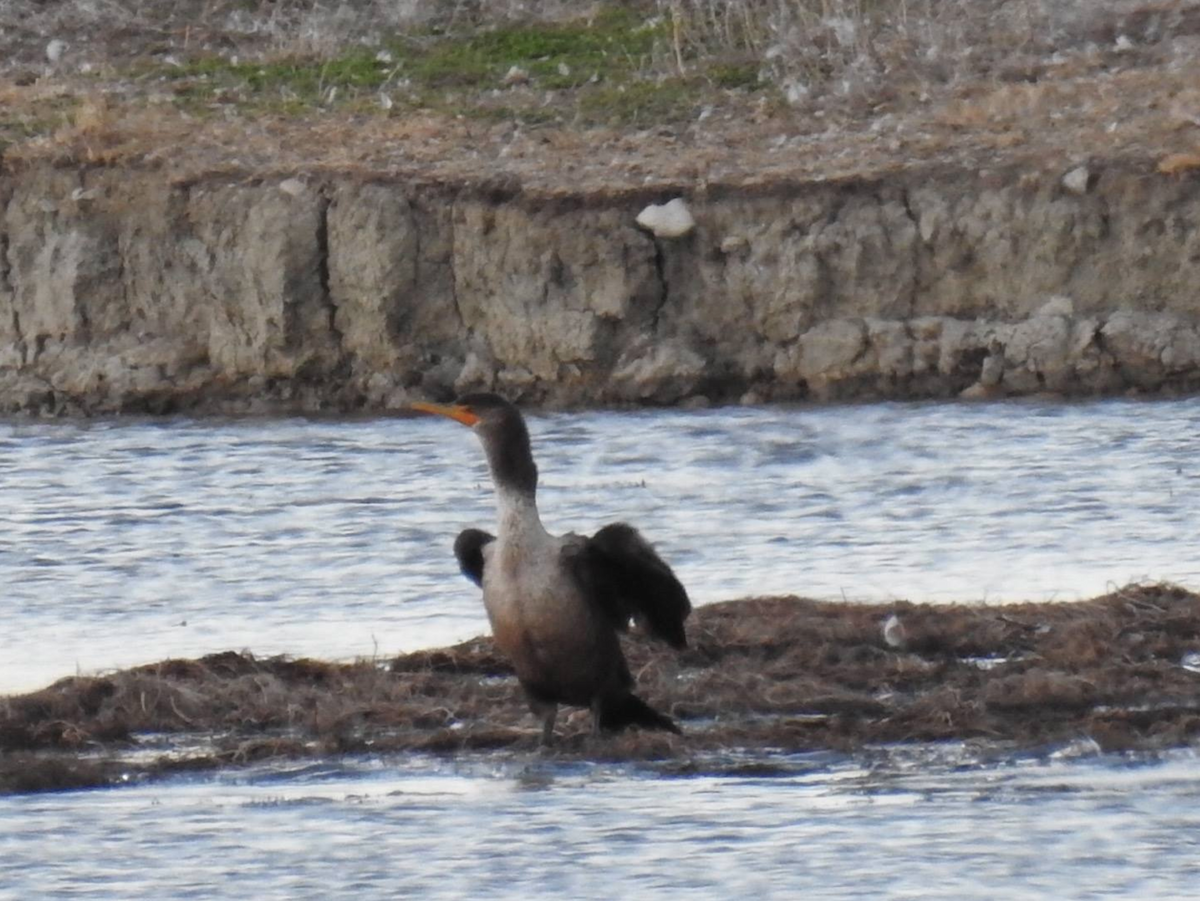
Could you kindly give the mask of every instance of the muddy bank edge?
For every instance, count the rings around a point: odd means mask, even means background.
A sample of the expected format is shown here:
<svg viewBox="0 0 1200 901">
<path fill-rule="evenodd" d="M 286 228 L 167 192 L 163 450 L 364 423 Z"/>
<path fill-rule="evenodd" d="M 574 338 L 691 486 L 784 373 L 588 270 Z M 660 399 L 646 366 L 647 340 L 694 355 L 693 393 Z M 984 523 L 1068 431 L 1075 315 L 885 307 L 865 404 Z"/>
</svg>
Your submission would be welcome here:
<svg viewBox="0 0 1200 901">
<path fill-rule="evenodd" d="M 1049 173 L 918 168 L 881 177 L 752 186 L 704 185 L 588 194 L 525 189 L 515 180 L 466 184 L 429 183 L 418 177 L 299 175 L 176 182 L 163 172 L 121 168 L 57 168 L 47 164 L 0 173 L 0 411 L 33 413 L 387 411 L 415 399 L 487 387 L 527 403 L 554 406 L 1009 396 L 1051 392 L 1066 395 L 1196 391 L 1200 386 L 1200 171 L 1165 174 L 1132 166 Z M 697 226 L 683 238 L 656 237 L 634 223 L 646 203 L 684 198 Z"/>
</svg>

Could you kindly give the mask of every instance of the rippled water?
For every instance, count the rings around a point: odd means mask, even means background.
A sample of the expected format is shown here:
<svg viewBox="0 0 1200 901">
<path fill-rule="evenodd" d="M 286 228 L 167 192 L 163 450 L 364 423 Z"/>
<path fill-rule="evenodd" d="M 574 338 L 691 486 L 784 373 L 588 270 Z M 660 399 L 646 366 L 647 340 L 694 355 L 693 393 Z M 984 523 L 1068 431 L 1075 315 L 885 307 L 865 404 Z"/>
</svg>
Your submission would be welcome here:
<svg viewBox="0 0 1200 901">
<path fill-rule="evenodd" d="M 928 404 L 619 413 L 566 413 L 531 417 L 544 517 L 554 531 L 591 531 L 608 521 L 628 517 L 655 542 L 699 602 L 756 594 L 795 593 L 827 598 L 968 601 L 1085 597 L 1137 579 L 1169 579 L 1200 588 L 1200 401 Z M 62 675 L 232 648 L 333 658 L 385 655 L 474 636 L 487 628 L 476 589 L 459 576 L 449 548 L 460 527 L 492 522 L 491 490 L 479 445 L 470 431 L 444 418 L 420 417 L 350 421 L 309 420 L 26 422 L 0 424 L 1 584 L 5 585 L 4 629 L 0 629 L 0 692 L 36 687 Z"/>
<path fill-rule="evenodd" d="M 397 765 L 371 761 L 245 772 L 210 779 L 98 792 L 0 798 L 0 897 L 317 899 L 322 898 L 642 898 L 682 892 L 699 898 L 1191 898 L 1200 884 L 1200 783 L 1195 756 L 1183 752 L 1156 760 L 1020 758 L 999 762 L 976 759 L 968 747 L 948 746 L 841 758 L 817 755 L 779 760 L 776 775 L 665 777 L 649 771 L 590 765 L 451 763 L 418 759 Z"/>
<path fill-rule="evenodd" d="M 642 897 L 683 892 L 690 897 L 983 898 L 1191 898 L 1200 884 L 1200 762 L 1191 751 L 1156 757 L 1093 756 L 1085 735 L 1076 746 L 1026 757 L 953 744 L 739 761 L 696 762 L 691 776 L 659 768 L 566 764 L 549 757 L 353 760 L 256 769 L 109 790 L 0 798 L 0 898 Z M 1200 400 L 1077 404 L 906 405 L 544 415 L 530 418 L 550 528 L 585 531 L 627 517 L 657 543 L 699 602 L 755 594 L 792 592 L 831 598 L 983 601 L 1082 597 L 1134 579 L 1169 579 L 1200 587 Z M 328 658 L 385 655 L 476 635 L 486 626 L 475 589 L 458 575 L 449 549 L 459 527 L 491 523 L 492 503 L 481 451 L 470 432 L 444 419 L 123 421 L 0 424 L 0 576 L 5 592 L 0 632 L 0 692 L 37 687 L 63 675 L 230 648 Z"/>
</svg>

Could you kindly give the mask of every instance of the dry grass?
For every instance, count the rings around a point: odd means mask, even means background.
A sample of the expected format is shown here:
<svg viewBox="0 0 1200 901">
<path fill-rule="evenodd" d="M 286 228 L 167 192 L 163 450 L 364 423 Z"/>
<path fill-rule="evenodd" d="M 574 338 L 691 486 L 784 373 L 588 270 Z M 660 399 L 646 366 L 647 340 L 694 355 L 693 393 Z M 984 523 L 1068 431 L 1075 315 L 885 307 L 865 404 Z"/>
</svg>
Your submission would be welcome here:
<svg viewBox="0 0 1200 901">
<path fill-rule="evenodd" d="M 1172 42 L 1196 37 L 1200 13 L 1194 4 L 1177 0 L 901 0 L 657 0 L 660 11 L 671 20 L 677 60 L 685 60 L 716 52 L 735 55 L 764 68 L 768 76 L 791 87 L 797 96 L 828 92 L 863 95 L 913 87 L 928 89 L 958 81 L 973 82 L 983 79 L 1030 81 L 1060 66 L 1100 67 L 1121 58 L 1134 63 L 1145 54 L 1169 54 L 1178 49 Z"/>
<path fill-rule="evenodd" d="M 754 599 L 700 607 L 690 624 L 690 649 L 677 655 L 636 640 L 628 644 L 641 695 L 680 720 L 685 736 L 636 732 L 597 739 L 583 710 L 563 718 L 558 754 L 568 758 L 672 761 L 683 766 L 692 755 L 741 750 L 776 753 L 826 748 L 850 751 L 881 743 L 978 739 L 1032 750 L 1089 736 L 1104 750 L 1153 749 L 1193 744 L 1200 735 L 1200 675 L 1182 665 L 1189 655 L 1200 655 L 1200 597 L 1171 585 L 1134 586 L 1086 603 L 977 606 L 899 604 L 889 607 L 824 603 L 792 597 Z M 453 647 L 402 656 L 385 665 L 253 657 L 230 652 L 193 660 L 171 660 L 102 677 L 65 679 L 44 690 L 0 701 L 0 792 L 66 787 L 274 759 L 357 753 L 535 752 L 539 733 L 510 670 L 486 638 Z M 885 643 L 880 625 L 893 611 L 902 619 L 908 643 L 897 649 Z M 180 736 L 181 748 L 155 756 L 122 757 L 167 735 Z"/>
<path fill-rule="evenodd" d="M 915 165 L 1012 166 L 1059 173 L 1081 162 L 1110 160 L 1178 176 L 1192 170 L 1186 161 L 1200 153 L 1200 101 L 1193 73 L 1200 67 L 1199 0 L 649 0 L 625 3 L 495 2 L 388 3 L 369 0 L 332 5 L 289 0 L 249 7 L 227 0 L 0 1 L 0 158 L 8 168 L 40 162 L 152 166 L 185 181 L 212 175 L 328 172 L 397 175 L 441 181 L 505 180 L 538 191 L 612 191 L 646 186 L 763 185 L 815 177 L 869 176 Z M 66 45 L 55 63 L 45 53 L 56 39 Z M 512 61 L 527 77 L 508 79 Z"/>
</svg>

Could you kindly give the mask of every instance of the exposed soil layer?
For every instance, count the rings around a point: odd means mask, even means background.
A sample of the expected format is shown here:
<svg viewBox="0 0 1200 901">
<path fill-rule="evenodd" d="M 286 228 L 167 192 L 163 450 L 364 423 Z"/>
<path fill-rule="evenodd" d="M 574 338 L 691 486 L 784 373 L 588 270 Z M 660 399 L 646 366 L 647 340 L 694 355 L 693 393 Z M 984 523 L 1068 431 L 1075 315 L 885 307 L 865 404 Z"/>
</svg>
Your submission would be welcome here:
<svg viewBox="0 0 1200 901">
<path fill-rule="evenodd" d="M 1087 602 L 1004 605 L 855 605 L 789 597 L 747 599 L 700 607 L 689 624 L 690 648 L 680 655 L 636 639 L 626 645 L 641 696 L 680 720 L 683 736 L 634 731 L 615 736 L 592 736 L 589 714 L 579 710 L 561 718 L 555 754 L 565 759 L 664 761 L 685 771 L 697 757 L 728 751 L 774 754 L 821 749 L 852 751 L 883 743 L 979 740 L 1018 750 L 1035 750 L 1088 737 L 1103 751 L 1152 750 L 1189 745 L 1200 735 L 1200 596 L 1173 585 L 1132 586 Z M 519 755 L 538 754 L 538 728 L 507 665 L 485 637 L 453 647 L 349 664 L 228 652 L 193 660 L 170 660 L 98 677 L 68 677 L 41 691 L 0 700 L 0 793 L 79 788 L 267 760 L 361 754 L 498 752 Z M 883 626 L 893 612 L 902 624 L 899 647 L 886 640 Z"/>
</svg>

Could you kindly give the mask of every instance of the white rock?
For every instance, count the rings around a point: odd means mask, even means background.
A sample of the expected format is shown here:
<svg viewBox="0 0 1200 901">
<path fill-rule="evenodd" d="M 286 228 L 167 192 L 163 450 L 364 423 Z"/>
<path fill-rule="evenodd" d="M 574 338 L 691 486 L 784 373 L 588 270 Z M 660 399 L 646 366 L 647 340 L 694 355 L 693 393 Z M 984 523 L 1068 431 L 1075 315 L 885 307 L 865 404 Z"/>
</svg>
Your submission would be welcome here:
<svg viewBox="0 0 1200 901">
<path fill-rule="evenodd" d="M 744 235 L 729 235 L 721 241 L 720 248 L 721 252 L 727 255 L 741 252 L 749 249 L 749 241 Z"/>
<path fill-rule="evenodd" d="M 45 50 L 45 54 L 49 63 L 57 63 L 61 58 L 67 47 L 67 43 L 60 39 L 52 39 L 47 44 Z"/>
<path fill-rule="evenodd" d="M 529 79 L 528 72 L 515 65 L 513 65 L 503 78 L 503 83 L 509 86 L 528 83 Z"/>
<path fill-rule="evenodd" d="M 1072 741 L 1050 754 L 1050 760 L 1065 760 L 1096 756 L 1102 754 L 1103 750 L 1096 740 L 1088 736 L 1083 736 Z"/>
<path fill-rule="evenodd" d="M 1048 316 L 1059 316 L 1068 318 L 1072 317 L 1074 313 L 1073 302 L 1071 298 L 1064 295 L 1053 295 L 1037 311 L 1034 315 L 1039 317 Z"/>
<path fill-rule="evenodd" d="M 892 613 L 883 624 L 882 629 L 883 637 L 885 642 L 889 647 L 901 649 L 907 646 L 907 636 L 906 631 L 898 615 Z"/>
<path fill-rule="evenodd" d="M 1089 186 L 1090 174 L 1088 170 L 1085 166 L 1080 166 L 1072 170 L 1062 177 L 1062 183 L 1065 189 L 1079 196 L 1080 195 L 1086 194 Z"/>
<path fill-rule="evenodd" d="M 290 196 L 297 197 L 303 194 L 307 189 L 305 183 L 297 178 L 289 178 L 279 184 L 279 189 L 284 193 Z"/>
<path fill-rule="evenodd" d="M 651 204 L 641 211 L 636 219 L 637 224 L 650 231 L 658 238 L 678 238 L 686 235 L 694 229 L 695 221 L 682 198 L 676 198 L 663 205 Z"/>
<path fill-rule="evenodd" d="M 784 84 L 784 91 L 786 99 L 789 104 L 798 104 L 807 98 L 810 92 L 809 86 L 798 80 L 790 80 Z"/>
</svg>

